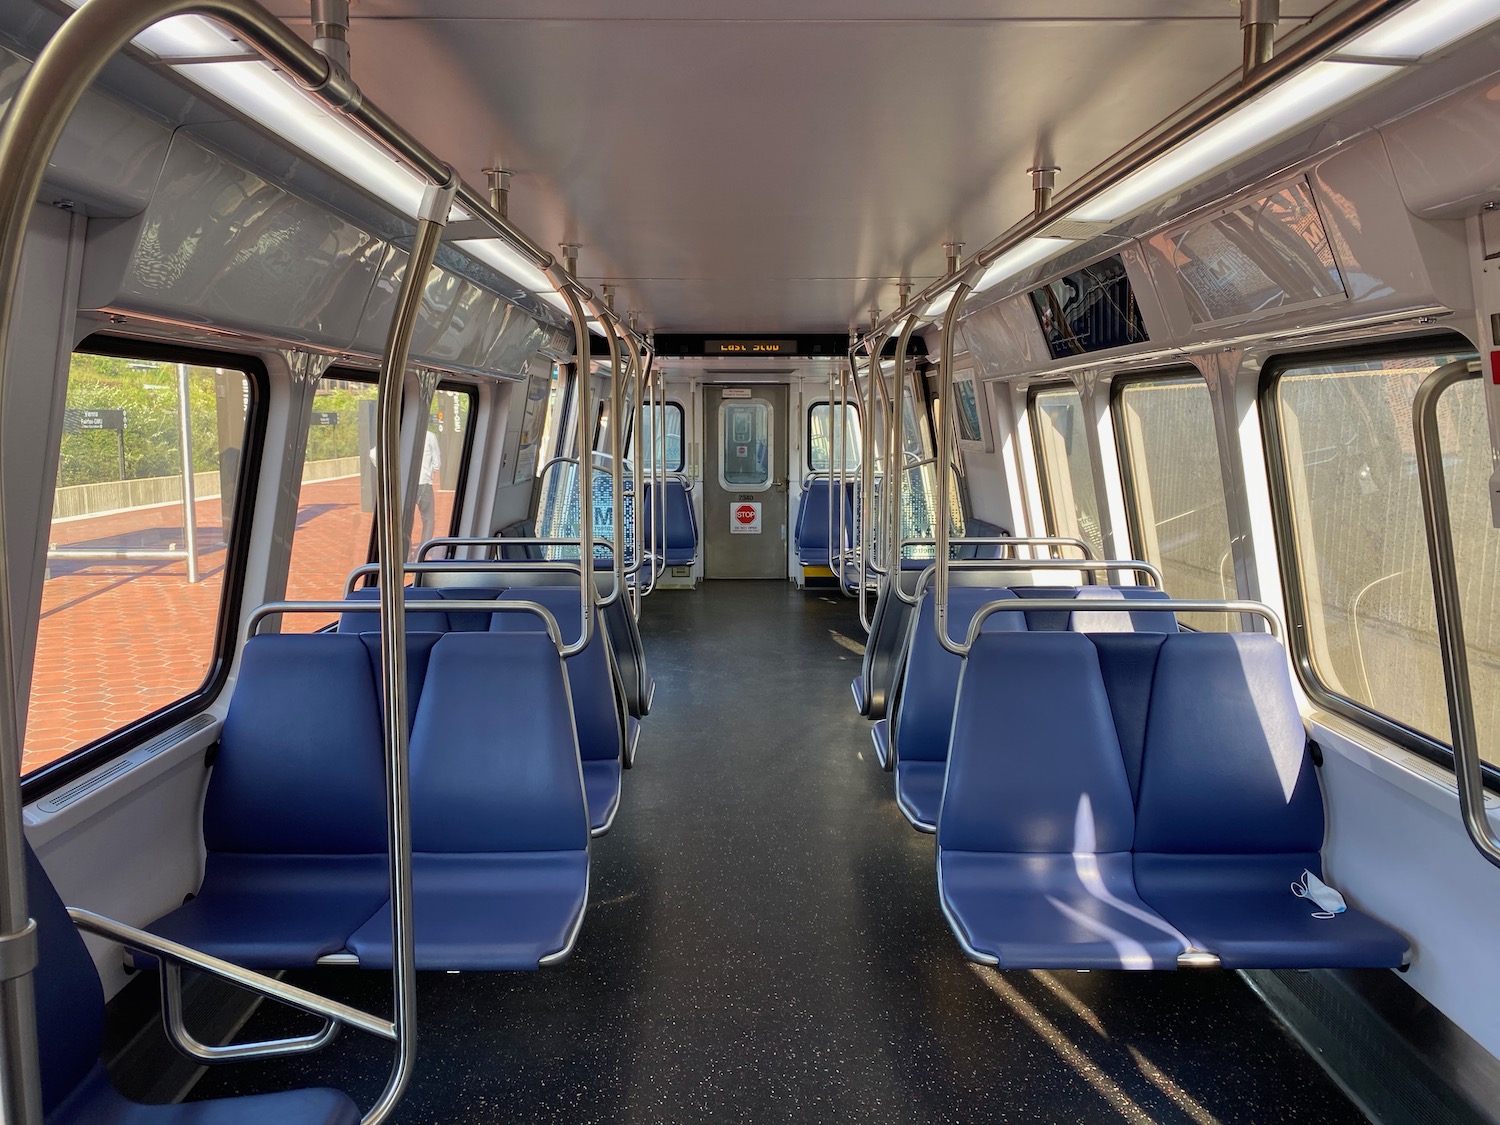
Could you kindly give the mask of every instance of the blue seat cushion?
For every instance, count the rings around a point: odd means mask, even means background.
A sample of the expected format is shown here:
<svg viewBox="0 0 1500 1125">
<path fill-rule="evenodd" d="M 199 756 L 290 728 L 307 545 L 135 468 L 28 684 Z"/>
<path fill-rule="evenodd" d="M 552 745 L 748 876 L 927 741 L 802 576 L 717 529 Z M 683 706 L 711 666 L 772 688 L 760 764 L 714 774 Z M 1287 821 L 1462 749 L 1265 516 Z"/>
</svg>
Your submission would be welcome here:
<svg viewBox="0 0 1500 1125">
<path fill-rule="evenodd" d="M 581 763 L 584 788 L 589 814 L 590 829 L 592 834 L 601 834 L 611 826 L 620 802 L 622 779 L 621 763 L 617 760 L 585 761 Z"/>
<path fill-rule="evenodd" d="M 347 938 L 388 901 L 387 856 L 209 854 L 203 888 L 195 898 L 147 927 L 153 933 L 250 968 L 310 968 L 320 957 L 345 950 Z"/>
<path fill-rule="evenodd" d="M 970 955 L 993 960 L 1000 968 L 1171 969 L 1185 946 L 1179 934 L 1138 898 L 1132 886 L 1130 853 L 1121 852 L 1080 855 L 957 852 L 944 849 L 939 856 L 939 886 L 943 911 Z"/>
<path fill-rule="evenodd" d="M 506 855 L 417 853 L 413 859 L 416 958 L 418 970 L 528 970 L 538 968 L 543 959 L 569 949 L 581 924 L 588 891 L 588 852 L 523 852 Z M 351 937 L 348 947 L 358 955 L 361 967 L 387 969 L 391 966 L 390 915 L 388 904 Z"/>
<path fill-rule="evenodd" d="M 889 722 L 885 719 L 875 721 L 871 728 L 871 737 L 877 762 L 885 769 L 890 761 L 889 736 Z"/>
<path fill-rule="evenodd" d="M 311 1089 L 166 1105 L 143 1105 L 130 1102 L 114 1090 L 101 1063 L 73 1093 L 46 1116 L 45 1125 L 268 1125 L 358 1125 L 362 1117 L 357 1106 L 343 1093 L 329 1089 Z"/>
<path fill-rule="evenodd" d="M 895 786 L 897 803 L 902 813 L 913 827 L 922 832 L 935 832 L 942 803 L 947 763 L 898 758 L 895 769 Z"/>
<path fill-rule="evenodd" d="M 1353 908 L 1326 920 L 1313 917 L 1317 905 L 1292 893 L 1290 886 L 1307 869 L 1321 876 L 1319 854 L 1309 852 L 1277 855 L 1196 855 L 1136 854 L 1134 865 L 1136 885 L 1141 897 L 1187 936 L 1195 947 L 1217 954 L 1226 969 L 1392 968 L 1402 965 L 1410 945 L 1400 933 Z"/>
</svg>

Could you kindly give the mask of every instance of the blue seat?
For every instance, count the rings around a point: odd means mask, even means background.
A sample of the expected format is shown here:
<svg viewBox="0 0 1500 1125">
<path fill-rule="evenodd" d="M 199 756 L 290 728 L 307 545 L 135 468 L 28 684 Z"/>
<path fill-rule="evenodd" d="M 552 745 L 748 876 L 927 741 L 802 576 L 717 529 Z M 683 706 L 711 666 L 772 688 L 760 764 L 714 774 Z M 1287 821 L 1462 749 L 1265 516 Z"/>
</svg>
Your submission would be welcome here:
<svg viewBox="0 0 1500 1125">
<path fill-rule="evenodd" d="M 1172 969 L 1187 945 L 1174 928 L 1143 903 L 1132 886 L 1133 808 L 1107 697 L 1093 644 L 1080 634 L 983 633 L 977 638 L 966 660 L 954 718 L 947 778 L 937 828 L 939 890 L 943 911 L 970 957 L 1005 968 Z"/>
<path fill-rule="evenodd" d="M 831 511 L 830 504 L 838 505 L 829 480 L 825 478 L 813 478 L 804 483 L 795 529 L 795 545 L 800 565 L 807 567 L 830 567 L 829 530 L 837 514 Z M 851 481 L 845 485 L 844 519 L 838 551 L 842 552 L 853 538 L 856 499 L 854 486 Z"/>
<path fill-rule="evenodd" d="M 411 745 L 414 926 L 418 969 L 529 970 L 561 959 L 571 951 L 583 919 L 588 889 L 590 824 L 564 664 L 533 616 L 531 632 L 451 633 L 441 638 L 432 650 L 429 672 L 413 728 Z M 390 912 L 387 905 L 354 933 L 347 943 L 363 967 L 391 966 Z M 527 614 L 497 614 L 526 621 Z"/>
<path fill-rule="evenodd" d="M 405 615 L 405 627 L 408 632 L 447 632 L 450 628 L 449 616 L 444 612 L 424 610 L 416 611 L 408 610 Z M 376 632 L 379 627 L 379 615 L 373 612 L 349 612 L 341 615 L 336 628 L 339 633 Z M 404 595 L 406 600 L 430 602 L 442 600 L 442 593 L 439 589 L 407 586 Z M 351 591 L 344 600 L 364 602 L 378 602 L 380 590 L 372 585 Z"/>
<path fill-rule="evenodd" d="M 1395 967 L 1403 963 L 1409 947 L 1404 936 L 1354 908 L 1327 920 L 1312 917 L 1315 907 L 1289 890 L 1305 869 L 1322 878 L 1320 853 L 1324 832 L 1322 797 L 1279 642 L 1265 634 L 1188 633 L 1165 637 L 1157 658 L 1147 720 L 1134 847 L 1134 879 L 1142 898 L 1227 968 Z"/>
<path fill-rule="evenodd" d="M 347 937 L 381 907 L 388 895 L 383 754 L 375 634 L 258 635 L 247 643 L 206 793 L 203 823 L 207 857 L 203 882 L 196 897 L 148 927 L 155 933 L 252 968 L 309 967 L 322 956 L 344 950 Z M 436 634 L 409 634 L 412 700 L 417 699 Z"/>
<path fill-rule="evenodd" d="M 616 680 L 601 619 L 596 618 L 594 634 L 583 650 L 567 659 L 566 666 L 585 788 L 588 795 L 591 830 L 598 836 L 608 831 L 618 810 L 626 741 L 625 720 L 616 692 Z M 512 588 L 499 602 L 525 600 L 544 605 L 558 621 L 565 644 L 575 643 L 580 633 L 579 592 L 569 587 Z M 502 612 L 494 614 L 492 629 L 499 632 L 533 632 L 542 626 L 532 613 Z"/>
<path fill-rule="evenodd" d="M 688 487 L 685 481 L 679 477 L 667 476 L 662 487 L 662 509 L 660 517 L 656 513 L 656 495 L 654 481 L 643 484 L 642 519 L 639 534 L 643 547 L 650 545 L 652 520 L 660 520 L 655 534 L 662 537 L 657 544 L 659 557 L 663 566 L 692 566 L 697 560 L 699 539 L 698 528 Z"/>
<path fill-rule="evenodd" d="M 1082 632 L 1178 632 L 1178 624 L 1175 615 L 1166 610 L 1096 611 L 1081 609 L 1070 613 L 1032 611 L 1025 614 L 1028 629 L 1033 631 L 1056 630 L 1072 630 Z M 1163 600 L 1169 596 L 1163 591 L 1153 587 L 1100 585 L 1084 586 L 1044 586 L 1018 585 L 1010 587 L 1017 597 L 1031 599 L 1049 599 L 1068 598 L 1079 600 L 1103 599 L 1147 602 Z"/>
<path fill-rule="evenodd" d="M 895 796 L 902 814 L 918 831 L 934 832 L 942 799 L 949 744 L 962 660 L 942 647 L 934 632 L 935 600 L 930 589 L 921 595 L 910 637 L 910 645 L 895 707 L 889 721 L 890 753 L 895 754 Z M 1015 597 L 1008 589 L 966 586 L 949 589 L 949 633 L 961 641 L 975 612 L 987 602 Z M 996 613 L 986 620 L 985 631 L 1024 631 L 1021 613 Z"/>
<path fill-rule="evenodd" d="M 104 996 L 95 966 L 44 869 L 26 845 L 26 872 L 29 913 L 36 922 L 40 960 L 33 974 L 44 1125 L 263 1125 L 266 1121 L 294 1125 L 359 1125 L 360 1111 L 346 1095 L 330 1089 L 314 1089 L 169 1105 L 141 1105 L 128 1101 L 114 1089 L 98 1057 L 104 1040 Z"/>
</svg>

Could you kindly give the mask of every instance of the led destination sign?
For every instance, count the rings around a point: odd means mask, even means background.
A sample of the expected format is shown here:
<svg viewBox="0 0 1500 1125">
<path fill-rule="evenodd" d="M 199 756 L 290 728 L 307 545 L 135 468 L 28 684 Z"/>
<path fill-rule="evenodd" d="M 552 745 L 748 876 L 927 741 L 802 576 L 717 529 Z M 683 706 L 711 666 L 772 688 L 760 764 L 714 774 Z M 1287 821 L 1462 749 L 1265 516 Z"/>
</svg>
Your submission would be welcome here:
<svg viewBox="0 0 1500 1125">
<path fill-rule="evenodd" d="M 704 343 L 704 355 L 790 355 L 797 353 L 797 341 L 789 339 L 759 340 L 742 339 L 706 339 Z"/>
</svg>

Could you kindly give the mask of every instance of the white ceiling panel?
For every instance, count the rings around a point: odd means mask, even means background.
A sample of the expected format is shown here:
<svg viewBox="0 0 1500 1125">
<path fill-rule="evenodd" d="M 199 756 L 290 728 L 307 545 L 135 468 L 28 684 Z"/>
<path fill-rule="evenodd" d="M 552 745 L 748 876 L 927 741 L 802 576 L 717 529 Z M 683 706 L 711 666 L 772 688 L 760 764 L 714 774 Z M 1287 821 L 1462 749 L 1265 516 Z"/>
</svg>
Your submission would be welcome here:
<svg viewBox="0 0 1500 1125">
<path fill-rule="evenodd" d="M 1026 168 L 1040 160 L 1061 165 L 1061 188 L 1230 72 L 1239 63 L 1238 5 L 1228 0 L 759 0 L 753 5 L 680 0 L 357 0 L 351 38 L 355 76 L 368 95 L 477 185 L 496 161 L 515 171 L 511 216 L 544 245 L 579 240 L 583 277 L 621 283 L 623 303 L 661 331 L 842 331 L 871 304 L 895 306 L 895 280 L 907 276 L 921 285 L 942 271 L 942 242 L 955 238 L 975 249 L 1026 214 L 1031 202 Z M 1285 3 L 1283 33 L 1313 13 L 1313 5 Z M 305 30 L 305 6 L 280 0 L 277 12 Z"/>
</svg>

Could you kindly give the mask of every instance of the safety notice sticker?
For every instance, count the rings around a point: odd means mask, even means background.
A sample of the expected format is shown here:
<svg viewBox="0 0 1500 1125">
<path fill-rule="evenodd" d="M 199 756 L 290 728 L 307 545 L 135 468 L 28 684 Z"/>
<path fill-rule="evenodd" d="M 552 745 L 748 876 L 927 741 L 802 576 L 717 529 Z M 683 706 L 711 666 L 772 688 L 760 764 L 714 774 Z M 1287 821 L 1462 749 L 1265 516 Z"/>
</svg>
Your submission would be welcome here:
<svg viewBox="0 0 1500 1125">
<path fill-rule="evenodd" d="M 739 502 L 731 506 L 730 532 L 734 534 L 761 534 L 761 502 Z"/>
</svg>

